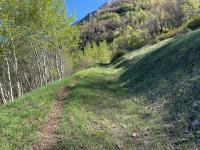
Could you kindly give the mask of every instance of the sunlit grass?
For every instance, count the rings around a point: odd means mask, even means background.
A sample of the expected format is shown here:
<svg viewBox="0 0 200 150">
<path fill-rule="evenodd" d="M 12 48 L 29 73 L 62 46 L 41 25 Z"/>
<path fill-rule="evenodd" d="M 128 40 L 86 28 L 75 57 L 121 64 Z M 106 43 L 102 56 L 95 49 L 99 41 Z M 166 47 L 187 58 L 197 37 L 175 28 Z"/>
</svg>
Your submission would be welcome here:
<svg viewBox="0 0 200 150">
<path fill-rule="evenodd" d="M 116 149 L 118 146 L 122 149 L 129 149 L 133 148 L 133 144 L 137 148 L 142 148 L 148 140 L 153 148 L 163 147 L 167 146 L 168 143 L 163 144 L 161 139 L 163 139 L 163 134 L 161 134 L 162 128 L 157 125 L 151 115 L 142 104 L 137 103 L 137 97 L 128 93 L 128 89 L 120 87 L 120 85 L 117 81 L 119 74 L 119 70 L 102 68 L 93 68 L 78 74 L 82 78 L 79 83 L 71 89 L 71 94 L 66 99 L 66 103 L 60 125 L 61 142 L 58 145 L 58 149 Z M 134 139 L 133 134 L 137 134 L 138 138 Z M 158 133 L 154 132 L 156 129 Z"/>
<path fill-rule="evenodd" d="M 56 100 L 57 94 L 58 89 L 62 87 L 66 83 L 70 82 L 71 78 L 69 78 L 62 81 L 58 81 L 45 87 L 35 90 L 31 93 L 27 94 L 14 102 L 10 104 L 0 106 L 0 149 L 3 150 L 26 149 L 31 149 L 32 145 L 36 143 L 37 141 L 37 136 L 36 131 L 41 127 L 45 120 L 48 114 L 52 107 L 53 102 Z"/>
</svg>

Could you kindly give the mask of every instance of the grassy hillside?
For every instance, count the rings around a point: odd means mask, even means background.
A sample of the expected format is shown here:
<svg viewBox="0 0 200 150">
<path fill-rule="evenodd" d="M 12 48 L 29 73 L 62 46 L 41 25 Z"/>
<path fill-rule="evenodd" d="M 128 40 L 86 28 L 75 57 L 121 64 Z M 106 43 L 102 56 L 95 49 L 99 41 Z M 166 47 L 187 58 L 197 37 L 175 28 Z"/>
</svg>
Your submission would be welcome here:
<svg viewBox="0 0 200 150">
<path fill-rule="evenodd" d="M 60 126 L 61 141 L 58 144 L 58 149 L 62 150 L 65 149 L 122 149 L 124 150 L 129 149 L 172 149 L 171 143 L 167 136 L 165 135 L 161 126 L 155 122 L 155 118 L 152 114 L 140 101 L 137 96 L 130 93 L 128 88 L 123 87 L 123 84 L 119 83 L 118 80 L 121 70 L 110 68 L 93 68 L 79 73 L 81 77 L 79 84 L 73 87 L 72 92 L 66 100 L 66 102 L 61 121 Z"/>
<path fill-rule="evenodd" d="M 125 83 L 125 87 L 127 87 L 131 90 L 132 94 L 141 97 L 142 101 L 147 104 L 153 106 L 151 111 L 155 111 L 159 117 L 157 121 L 165 124 L 170 137 L 174 138 L 175 143 L 181 143 L 184 141 L 196 141 L 199 145 L 200 115 L 200 84 L 199 80 L 200 66 L 200 29 L 183 36 L 161 42 L 155 46 L 144 48 L 126 56 L 120 63 L 116 64 L 116 67 L 125 69 L 120 77 L 121 82 Z"/>
<path fill-rule="evenodd" d="M 199 129 L 200 125 L 199 100 L 200 94 L 199 69 L 200 61 L 199 57 L 200 53 L 200 31 L 198 30 L 183 36 L 163 41 L 153 46 L 147 47 L 131 53 L 127 55 L 111 68 L 95 68 L 79 73 L 83 76 L 79 84 L 75 86 L 67 100 L 61 123 L 61 141 L 58 145 L 59 149 L 116 149 L 171 149 L 180 148 L 185 150 L 190 149 L 198 149 L 196 145 L 199 141 Z"/>
<path fill-rule="evenodd" d="M 99 67 L 87 69 L 77 73 L 71 77 L 57 82 L 28 94 L 12 104 L 1 106 L 0 111 L 0 149 L 30 149 L 33 144 L 37 142 L 37 136 L 36 132 L 43 124 L 47 115 L 51 108 L 54 100 L 56 100 L 59 88 L 71 86 L 70 93 L 65 99 L 64 108 L 59 126 L 59 131 L 60 141 L 57 145 L 57 149 L 120 149 L 124 150 L 131 149 L 161 149 L 168 150 L 179 148 L 186 150 L 196 150 L 199 140 L 200 122 L 200 103 L 199 105 L 200 91 L 200 30 L 196 30 L 180 37 L 166 40 L 161 42 L 156 45 L 143 48 L 128 54 L 114 64 L 107 67 Z"/>
<path fill-rule="evenodd" d="M 56 100 L 58 91 L 62 86 L 70 82 L 73 78 L 74 77 L 59 81 L 58 81 L 45 87 L 35 90 L 19 99 L 15 102 L 7 105 L 1 105 L 0 108 L 0 149 L 2 150 L 23 149 L 31 149 L 31 146 L 37 142 L 37 136 L 36 132 L 42 125 L 45 121 L 47 117 L 47 115 L 50 111 L 52 108 L 53 102 Z"/>
</svg>

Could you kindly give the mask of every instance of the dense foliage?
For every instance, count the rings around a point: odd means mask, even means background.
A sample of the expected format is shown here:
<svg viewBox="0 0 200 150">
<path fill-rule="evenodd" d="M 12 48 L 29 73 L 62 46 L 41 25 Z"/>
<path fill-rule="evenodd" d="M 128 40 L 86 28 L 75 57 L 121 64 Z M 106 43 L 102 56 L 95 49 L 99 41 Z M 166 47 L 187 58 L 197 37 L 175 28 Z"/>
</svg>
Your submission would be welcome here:
<svg viewBox="0 0 200 150">
<path fill-rule="evenodd" d="M 83 20 L 77 23 L 80 25 L 82 39 L 85 43 L 94 41 L 98 43 L 99 42 L 105 40 L 110 43 L 113 43 L 114 48 L 128 50 L 132 50 L 145 45 L 145 44 L 155 42 L 151 40 L 156 38 L 154 37 L 169 33 L 173 36 L 177 34 L 172 34 L 171 30 L 175 31 L 177 27 L 178 28 L 182 26 L 189 20 L 196 15 L 200 13 L 200 0 L 115 0 L 114 2 L 105 4 L 104 6 L 99 8 L 96 12 L 92 13 Z M 181 30 L 176 30 L 179 32 L 184 32 Z M 182 28 L 184 31 L 186 29 Z M 170 36 L 169 34 L 166 38 Z"/>
<path fill-rule="evenodd" d="M 200 15 L 193 17 L 191 21 L 189 21 L 189 23 L 187 25 L 188 28 L 193 30 L 199 28 L 200 26 Z"/>
<path fill-rule="evenodd" d="M 69 25 L 72 20 L 72 17 L 67 17 L 65 8 L 62 0 L 55 1 L 53 0 L 24 0 L 20 1 L 6 0 L 0 0 L 0 44 L 1 42 L 0 53 L 0 98 L 5 104 L 9 101 L 13 101 L 15 97 L 20 97 L 24 93 L 33 89 L 47 84 L 48 83 L 61 78 L 69 72 L 66 72 L 68 66 L 69 55 L 68 53 L 74 49 L 78 45 L 79 34 L 76 26 L 71 26 Z"/>
</svg>

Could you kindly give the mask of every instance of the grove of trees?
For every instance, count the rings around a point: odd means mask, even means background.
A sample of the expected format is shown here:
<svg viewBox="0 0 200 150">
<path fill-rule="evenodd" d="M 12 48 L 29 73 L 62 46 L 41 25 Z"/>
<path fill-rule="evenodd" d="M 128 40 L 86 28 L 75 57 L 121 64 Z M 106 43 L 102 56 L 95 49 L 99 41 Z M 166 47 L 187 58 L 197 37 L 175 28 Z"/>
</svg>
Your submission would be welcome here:
<svg viewBox="0 0 200 150">
<path fill-rule="evenodd" d="M 81 68 L 91 66 L 91 64 L 108 62 L 111 56 L 118 56 L 117 51 L 121 57 L 123 50 L 133 50 L 150 43 L 152 39 L 163 39 L 182 31 L 181 27 L 190 20 L 188 26 L 192 29 L 199 27 L 200 13 L 200 0 L 120 0 L 116 1 L 112 4 L 107 5 L 100 8 L 87 19 L 75 25 L 70 25 L 74 18 L 67 15 L 63 0 L 0 0 L 0 103 L 7 103 L 14 100 L 33 89 L 46 85 L 49 83 L 62 78 Z"/>
<path fill-rule="evenodd" d="M 79 38 L 79 33 L 76 26 L 70 26 L 72 18 L 67 16 L 63 1 L 61 0 L 15 0 L 1 0 L 0 3 L 0 100 L 4 103 L 11 101 L 29 91 L 35 88 L 45 85 L 55 80 L 60 79 L 67 73 L 68 61 L 70 54 L 77 46 Z"/>
</svg>

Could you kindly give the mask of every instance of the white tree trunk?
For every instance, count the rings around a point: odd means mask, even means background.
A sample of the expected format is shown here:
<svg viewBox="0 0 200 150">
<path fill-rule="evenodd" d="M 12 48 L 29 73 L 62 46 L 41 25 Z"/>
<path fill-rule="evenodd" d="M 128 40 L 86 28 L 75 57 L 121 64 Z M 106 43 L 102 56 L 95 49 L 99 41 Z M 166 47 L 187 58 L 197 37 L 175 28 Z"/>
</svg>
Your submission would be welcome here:
<svg viewBox="0 0 200 150">
<path fill-rule="evenodd" d="M 57 52 L 55 56 L 56 62 L 56 66 L 59 78 L 60 80 L 62 77 L 60 69 L 59 60 L 59 59 L 57 54 Z"/>
<path fill-rule="evenodd" d="M 8 78 L 9 90 L 10 100 L 13 101 L 14 101 L 13 90 L 11 77 L 10 68 L 9 62 L 7 56 L 5 56 L 5 60 L 7 65 L 7 74 Z"/>
<path fill-rule="evenodd" d="M 47 62 L 47 54 L 45 49 L 43 57 L 43 79 L 45 83 L 46 86 L 48 82 L 47 80 L 48 76 Z"/>
<path fill-rule="evenodd" d="M 7 102 L 4 95 L 3 87 L 1 81 L 0 83 L 0 91 L 3 103 L 6 104 Z"/>
<path fill-rule="evenodd" d="M 64 64 L 63 57 L 59 58 L 62 59 L 60 61 L 61 65 L 60 63 L 61 67 L 61 78 L 63 78 L 64 74 Z"/>
<path fill-rule="evenodd" d="M 16 76 L 16 80 L 17 86 L 18 97 L 20 97 L 22 94 L 21 84 L 19 79 L 18 68 L 18 61 L 16 56 L 15 49 L 13 54 L 14 56 L 14 68 Z M 14 47 L 14 46 L 13 45 L 13 47 Z"/>
</svg>

